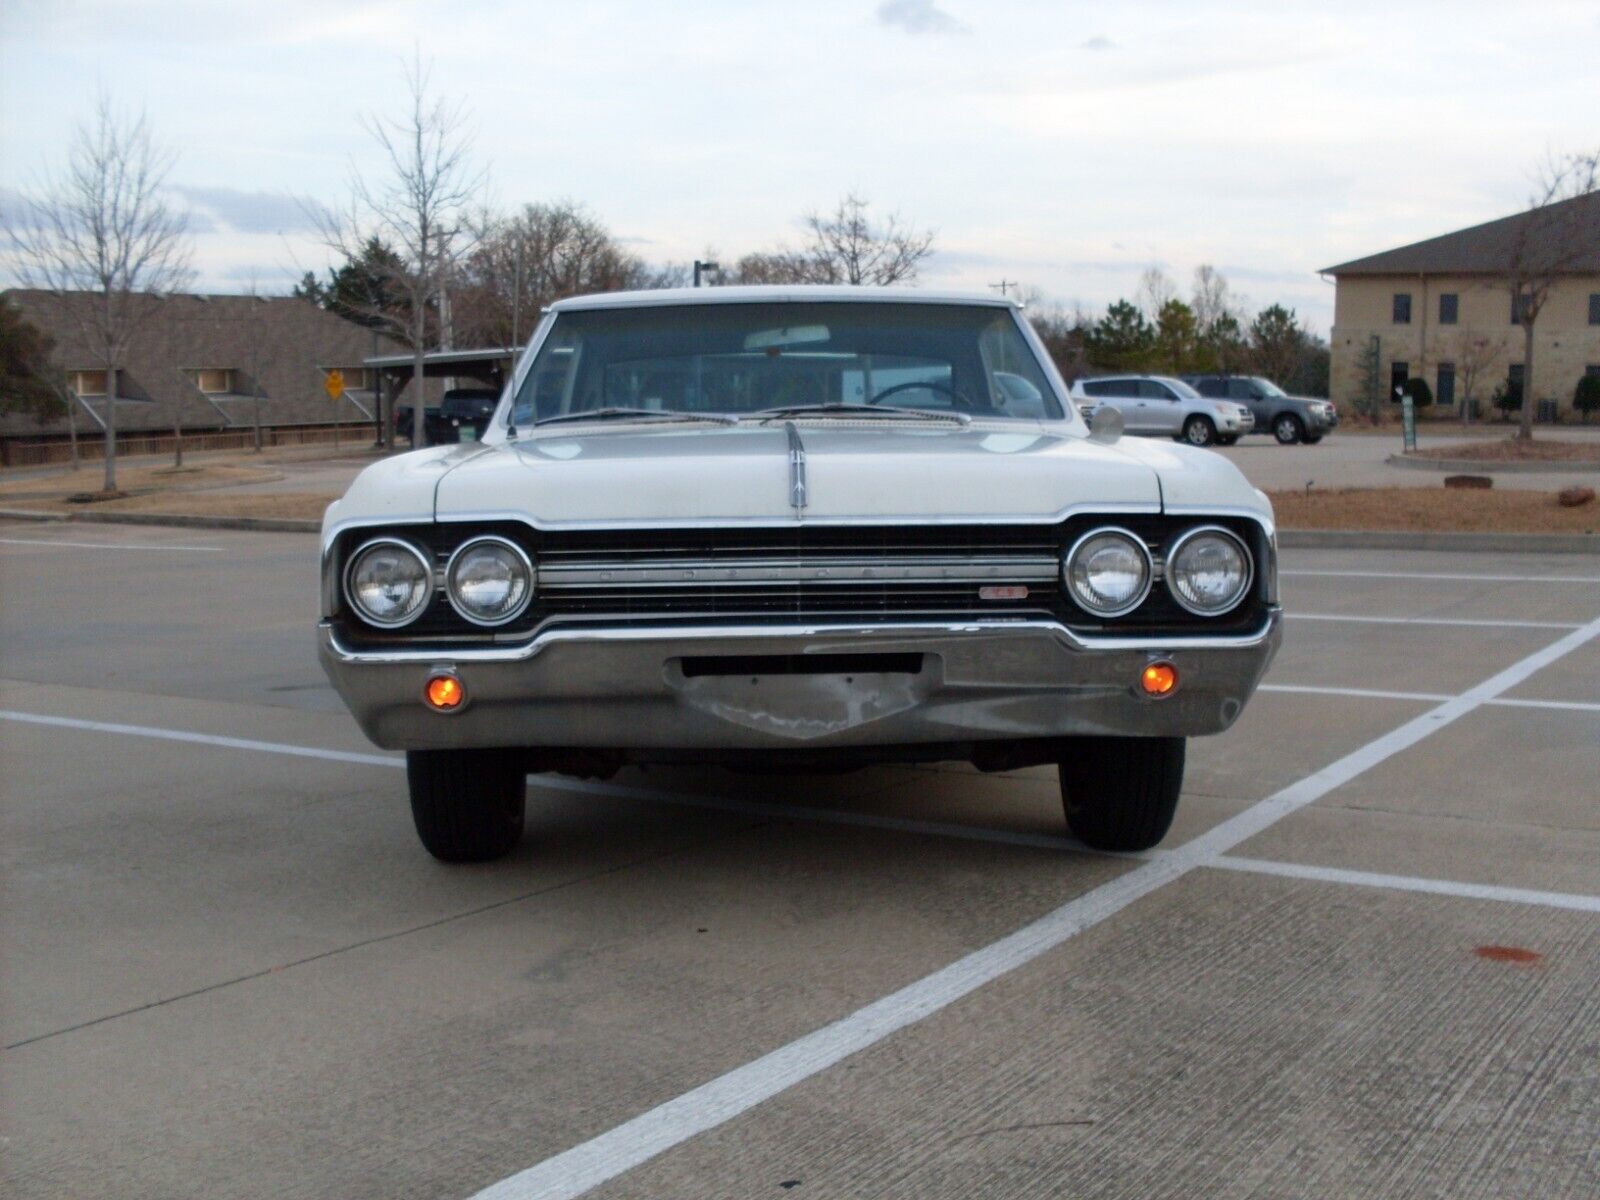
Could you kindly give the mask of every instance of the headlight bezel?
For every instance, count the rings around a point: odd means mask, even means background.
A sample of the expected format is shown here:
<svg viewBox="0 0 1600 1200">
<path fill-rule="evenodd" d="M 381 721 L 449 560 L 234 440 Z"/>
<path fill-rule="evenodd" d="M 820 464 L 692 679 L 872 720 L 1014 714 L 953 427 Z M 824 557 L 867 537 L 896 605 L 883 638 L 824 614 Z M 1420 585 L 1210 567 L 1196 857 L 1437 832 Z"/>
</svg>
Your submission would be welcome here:
<svg viewBox="0 0 1600 1200">
<path fill-rule="evenodd" d="M 348 555 L 341 578 L 342 599 L 355 617 L 363 623 L 377 629 L 390 630 L 402 628 L 416 622 L 431 606 L 437 592 L 437 580 L 432 556 L 428 551 L 405 538 L 393 535 L 381 535 L 362 542 Z M 422 565 L 425 586 L 421 600 L 400 619 L 386 619 L 373 614 L 360 600 L 354 586 L 354 577 L 357 567 L 371 551 L 385 546 L 396 547 L 407 552 Z"/>
<path fill-rule="evenodd" d="M 1174 539 L 1164 552 L 1162 574 L 1167 593 L 1180 608 L 1194 616 L 1204 619 L 1223 617 L 1235 611 L 1249 598 L 1256 581 L 1256 569 L 1255 558 L 1245 540 L 1233 530 L 1221 525 L 1200 525 L 1185 530 Z M 1214 609 L 1207 609 L 1194 605 L 1181 592 L 1174 580 L 1174 565 L 1181 550 L 1193 540 L 1202 535 L 1214 535 L 1232 543 L 1240 553 L 1244 566 L 1244 578 L 1236 594 L 1226 606 Z"/>
<path fill-rule="evenodd" d="M 443 591 L 453 612 L 462 619 L 481 628 L 498 628 L 514 622 L 525 613 L 534 601 L 537 589 L 537 570 L 531 557 L 525 549 L 514 540 L 497 534 L 480 534 L 469 538 L 454 549 L 447 560 L 443 573 Z M 475 615 L 457 596 L 454 581 L 454 572 L 463 555 L 470 550 L 486 544 L 492 544 L 508 549 L 520 562 L 526 577 L 526 586 L 521 600 L 514 609 L 499 617 L 488 619 Z"/>
<path fill-rule="evenodd" d="M 1061 576 L 1067 597 L 1083 611 L 1098 619 L 1113 620 L 1133 613 L 1145 603 L 1153 588 L 1155 580 L 1154 560 L 1147 543 L 1135 533 L 1121 526 L 1105 525 L 1091 528 L 1077 538 L 1062 556 Z M 1130 600 L 1114 610 L 1098 609 L 1085 601 L 1074 585 L 1073 568 L 1081 551 L 1091 540 L 1111 535 L 1131 543 L 1137 551 L 1144 565 L 1142 585 Z"/>
</svg>

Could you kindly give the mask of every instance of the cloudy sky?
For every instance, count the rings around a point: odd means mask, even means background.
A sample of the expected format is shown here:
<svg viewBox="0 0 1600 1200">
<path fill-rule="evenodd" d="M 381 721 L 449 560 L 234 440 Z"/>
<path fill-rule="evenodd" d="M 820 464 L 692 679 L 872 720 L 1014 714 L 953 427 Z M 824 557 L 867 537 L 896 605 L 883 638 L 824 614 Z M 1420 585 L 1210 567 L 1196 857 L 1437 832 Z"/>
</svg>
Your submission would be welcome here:
<svg viewBox="0 0 1600 1200">
<path fill-rule="evenodd" d="M 190 209 L 202 289 L 278 288 L 327 259 L 307 230 L 299 197 L 339 203 L 351 172 L 377 166 L 360 116 L 397 109 L 402 61 L 419 45 L 439 93 L 464 101 L 499 205 L 568 197 L 584 202 L 649 261 L 686 260 L 711 247 L 729 256 L 797 237 L 798 217 L 852 189 L 938 235 L 925 283 L 974 288 L 1016 279 L 1057 301 L 1097 306 L 1134 290 L 1142 269 L 1156 264 L 1185 283 L 1197 263 L 1214 263 L 1254 305 L 1283 300 L 1325 330 L 1333 294 L 1318 267 L 1504 214 L 1523 205 L 1542 156 L 1600 146 L 1600 1 L 1534 0 L 1520 4 L 1405 0 L 728 0 L 438 3 L 361 0 L 6 0 L 0 7 L 0 204 L 54 168 L 96 85 L 147 116 L 179 158 L 170 180 L 177 200 Z"/>
</svg>

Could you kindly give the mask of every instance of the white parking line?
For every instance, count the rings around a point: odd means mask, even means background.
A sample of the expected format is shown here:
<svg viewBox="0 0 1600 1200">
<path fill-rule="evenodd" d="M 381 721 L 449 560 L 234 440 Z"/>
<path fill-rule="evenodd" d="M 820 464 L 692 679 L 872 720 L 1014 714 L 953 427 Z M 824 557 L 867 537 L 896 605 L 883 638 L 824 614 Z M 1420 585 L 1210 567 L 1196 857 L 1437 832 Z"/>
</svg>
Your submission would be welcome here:
<svg viewBox="0 0 1600 1200">
<path fill-rule="evenodd" d="M 35 546 L 111 550 L 184 551 L 225 553 L 227 548 L 166 543 L 122 543 L 88 542 L 26 538 L 10 538 L 0 537 L 0 544 L 26 546 Z"/>
<path fill-rule="evenodd" d="M 1291 619 L 1330 622 L 1362 623 L 1413 626 L 1450 626 L 1560 630 L 1580 629 L 1580 623 L 1513 620 L 1482 618 L 1406 617 L 1373 615 L 1310 613 L 1285 610 L 1285 616 Z"/>
<path fill-rule="evenodd" d="M 1446 726 L 1490 699 L 1600 635 L 1599 618 L 1488 679 L 1212 828 L 1184 845 L 1143 862 L 1125 874 L 1078 897 L 1014 933 L 824 1027 L 477 1193 L 474 1200 L 562 1200 L 580 1195 L 703 1132 L 716 1127 L 1025 964 L 1197 868 L 1211 864 L 1248 839 Z"/>
<path fill-rule="evenodd" d="M 1281 569 L 1279 575 L 1290 577 L 1326 577 L 1345 578 L 1350 577 L 1392 579 L 1530 583 L 1600 583 L 1600 576 L 1534 575 L 1416 572 L 1360 570 Z"/>
<path fill-rule="evenodd" d="M 1288 684 L 1264 684 L 1258 685 L 1258 691 L 1292 694 L 1324 695 L 1435 703 L 1454 698 L 1447 694 Z M 1600 712 L 1600 702 L 1589 702 L 1496 697 L 1483 702 L 1486 707 L 1512 707 L 1591 712 Z"/>
<path fill-rule="evenodd" d="M 1543 906 L 1579 911 L 1600 913 L 1600 896 L 1563 893 L 1395 875 L 1224 855 L 1214 860 L 1209 866 L 1230 870 L 1296 879 L 1355 885 L 1386 889 Z"/>
</svg>

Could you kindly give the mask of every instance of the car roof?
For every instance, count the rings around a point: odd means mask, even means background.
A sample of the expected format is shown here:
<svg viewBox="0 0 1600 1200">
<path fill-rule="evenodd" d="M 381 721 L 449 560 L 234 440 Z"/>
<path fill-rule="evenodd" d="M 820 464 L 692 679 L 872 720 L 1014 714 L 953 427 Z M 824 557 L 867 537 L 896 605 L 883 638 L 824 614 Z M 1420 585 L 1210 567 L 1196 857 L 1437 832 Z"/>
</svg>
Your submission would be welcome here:
<svg viewBox="0 0 1600 1200">
<path fill-rule="evenodd" d="M 795 302 L 825 302 L 941 304 L 1019 309 L 1022 305 L 1012 298 L 984 293 L 897 287 L 878 287 L 843 285 L 741 285 L 694 288 L 672 288 L 602 293 L 563 299 L 550 306 L 549 311 L 562 312 L 617 308 L 684 305 Z"/>
</svg>

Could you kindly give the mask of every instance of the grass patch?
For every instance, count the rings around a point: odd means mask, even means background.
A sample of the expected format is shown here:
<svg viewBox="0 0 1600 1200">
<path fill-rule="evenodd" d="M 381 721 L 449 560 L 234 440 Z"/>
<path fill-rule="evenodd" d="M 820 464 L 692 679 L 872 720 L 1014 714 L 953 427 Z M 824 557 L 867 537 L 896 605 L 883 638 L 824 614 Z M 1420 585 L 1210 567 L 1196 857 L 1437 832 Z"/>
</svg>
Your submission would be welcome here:
<svg viewBox="0 0 1600 1200">
<path fill-rule="evenodd" d="M 1441 488 L 1321 489 L 1269 492 L 1281 528 L 1382 531 L 1451 532 L 1512 532 L 1592 534 L 1600 530 L 1600 501 L 1573 508 L 1561 508 L 1554 492 L 1515 490 L 1448 490 Z"/>
</svg>

